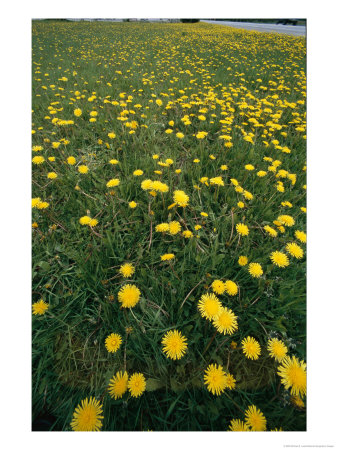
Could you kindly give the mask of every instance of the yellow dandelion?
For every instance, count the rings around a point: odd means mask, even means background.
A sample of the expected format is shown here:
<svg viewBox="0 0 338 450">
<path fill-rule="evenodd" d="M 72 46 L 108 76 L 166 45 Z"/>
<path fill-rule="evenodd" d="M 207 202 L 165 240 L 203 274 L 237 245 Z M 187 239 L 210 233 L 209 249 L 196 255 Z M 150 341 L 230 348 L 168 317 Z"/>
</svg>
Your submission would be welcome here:
<svg viewBox="0 0 338 450">
<path fill-rule="evenodd" d="M 82 174 L 87 174 L 89 170 L 88 166 L 84 165 L 79 165 L 78 168 L 78 172 Z"/>
<path fill-rule="evenodd" d="M 131 308 L 133 307 L 139 302 L 141 293 L 140 291 L 135 285 L 127 284 L 120 289 L 118 293 L 118 301 L 123 304 L 121 306 L 124 308 Z"/>
<path fill-rule="evenodd" d="M 58 175 L 54 172 L 50 172 L 47 174 L 47 178 L 50 179 L 56 179 Z"/>
<path fill-rule="evenodd" d="M 98 220 L 94 218 L 92 219 L 91 219 L 88 225 L 91 227 L 95 227 L 98 223 Z"/>
<path fill-rule="evenodd" d="M 305 243 L 306 243 L 307 237 L 305 232 L 298 230 L 295 231 L 295 236 L 300 242 Z"/>
<path fill-rule="evenodd" d="M 298 259 L 302 258 L 303 256 L 303 250 L 300 246 L 295 243 L 288 243 L 286 246 L 286 251 L 292 256 Z"/>
<path fill-rule="evenodd" d="M 33 315 L 44 315 L 48 309 L 49 308 L 49 304 L 48 304 L 42 299 L 40 299 L 40 300 L 32 304 L 32 311 Z"/>
<path fill-rule="evenodd" d="M 161 232 L 163 233 L 169 231 L 169 224 L 167 223 L 162 223 L 157 225 L 156 224 L 155 231 L 157 232 Z"/>
<path fill-rule="evenodd" d="M 32 198 L 31 203 L 32 208 L 37 208 L 37 207 L 41 202 L 41 198 L 39 197 L 35 198 Z"/>
<path fill-rule="evenodd" d="M 175 360 L 180 359 L 185 355 L 187 348 L 186 337 L 182 335 L 180 331 L 174 330 L 169 330 L 164 336 L 161 342 L 163 346 L 163 351 L 167 357 Z"/>
<path fill-rule="evenodd" d="M 275 265 L 282 268 L 287 267 L 289 264 L 289 260 L 286 254 L 283 253 L 278 251 L 277 251 L 270 253 L 270 258 L 274 265 Z"/>
<path fill-rule="evenodd" d="M 225 283 L 225 289 L 228 295 L 234 296 L 235 295 L 238 293 L 238 287 L 236 283 L 230 280 L 227 280 Z"/>
<path fill-rule="evenodd" d="M 174 195 L 173 197 L 174 201 L 178 206 L 185 207 L 187 206 L 189 201 L 189 197 L 184 191 L 180 190 L 176 190 L 175 192 L 174 190 Z"/>
<path fill-rule="evenodd" d="M 243 236 L 247 236 L 249 234 L 249 230 L 247 226 L 245 224 L 241 223 L 240 223 L 236 225 L 236 230 L 239 235 Z"/>
<path fill-rule="evenodd" d="M 152 180 L 148 179 L 142 181 L 141 186 L 142 190 L 151 190 L 152 188 L 153 183 Z"/>
<path fill-rule="evenodd" d="M 176 132 L 176 137 L 180 139 L 183 139 L 184 138 L 184 134 L 180 132 L 178 132 L 177 134 Z"/>
<path fill-rule="evenodd" d="M 251 428 L 252 431 L 265 431 L 266 429 L 266 419 L 263 414 L 255 405 L 250 405 L 252 406 L 249 406 L 245 413 L 245 418 L 246 418 L 245 422 L 247 426 Z"/>
<path fill-rule="evenodd" d="M 79 219 L 79 223 L 82 225 L 89 225 L 89 224 L 92 219 L 88 216 L 83 216 Z"/>
<path fill-rule="evenodd" d="M 219 313 L 221 307 L 222 307 L 221 303 L 216 295 L 212 293 L 208 294 L 203 294 L 201 298 L 198 303 L 198 309 L 203 317 L 204 317 L 208 320 L 213 320 L 215 316 Z"/>
<path fill-rule="evenodd" d="M 111 159 L 109 162 L 110 164 L 115 165 L 119 164 L 119 161 L 115 159 Z"/>
<path fill-rule="evenodd" d="M 284 343 L 276 338 L 271 338 L 273 339 L 269 339 L 267 347 L 270 356 L 276 360 L 276 361 L 281 362 L 286 355 L 288 350 Z"/>
<path fill-rule="evenodd" d="M 264 229 L 270 236 L 275 237 L 278 235 L 277 231 L 275 230 L 271 227 L 267 225 L 263 227 L 265 228 Z"/>
<path fill-rule="evenodd" d="M 172 221 L 168 223 L 169 228 L 169 232 L 171 235 L 175 235 L 179 233 L 181 230 L 181 226 L 179 222 L 177 221 Z"/>
<path fill-rule="evenodd" d="M 221 294 L 220 295 L 224 293 L 226 289 L 225 284 L 223 281 L 219 280 L 215 280 L 211 285 L 212 290 L 217 294 Z"/>
<path fill-rule="evenodd" d="M 261 349 L 260 345 L 256 339 L 250 336 L 247 337 L 241 341 L 242 347 L 243 352 L 246 357 L 250 359 L 258 359 L 258 358 L 261 353 Z"/>
<path fill-rule="evenodd" d="M 128 380 L 128 376 L 127 372 L 118 371 L 116 374 L 110 381 L 108 388 L 109 393 L 112 398 L 116 400 L 117 399 L 122 397 L 123 395 L 127 390 Z"/>
<path fill-rule="evenodd" d="M 222 178 L 223 177 L 217 176 L 219 177 L 210 178 L 210 183 L 211 185 L 224 186 L 224 182 Z"/>
<path fill-rule="evenodd" d="M 143 374 L 141 373 L 135 373 L 129 378 L 128 385 L 128 389 L 131 395 L 131 396 L 136 398 L 142 395 L 146 388 L 146 380 Z"/>
<path fill-rule="evenodd" d="M 32 159 L 32 163 L 36 165 L 42 164 L 45 160 L 43 156 L 36 156 Z"/>
<path fill-rule="evenodd" d="M 169 254 L 165 254 L 161 255 L 161 259 L 162 261 L 166 261 L 171 260 L 175 258 L 175 255 L 171 253 Z"/>
<path fill-rule="evenodd" d="M 258 263 L 250 263 L 248 267 L 248 270 L 251 276 L 255 278 L 258 278 L 262 276 L 263 272 L 262 266 Z"/>
<path fill-rule="evenodd" d="M 114 353 L 120 348 L 122 341 L 122 339 L 120 335 L 115 333 L 111 333 L 105 340 L 105 346 L 108 352 L 113 353 Z"/>
<path fill-rule="evenodd" d="M 136 208 L 137 204 L 135 201 L 132 201 L 128 203 L 129 207 L 132 209 Z"/>
<path fill-rule="evenodd" d="M 120 184 L 120 180 L 115 178 L 116 179 L 113 179 L 109 180 L 106 184 L 106 186 L 110 188 L 111 187 L 115 187 L 119 185 Z"/>
<path fill-rule="evenodd" d="M 134 176 L 139 176 L 143 175 L 144 172 L 143 171 L 138 169 L 139 170 L 135 170 L 133 173 Z"/>
<path fill-rule="evenodd" d="M 229 373 L 227 374 L 226 375 L 226 381 L 225 379 L 226 384 L 226 388 L 227 388 L 231 390 L 235 388 L 236 382 L 236 381 L 233 375 Z"/>
<path fill-rule="evenodd" d="M 297 395 L 294 395 L 290 397 L 292 404 L 299 408 L 304 408 L 305 406 L 305 405 L 302 399 Z"/>
<path fill-rule="evenodd" d="M 70 155 L 67 159 L 67 163 L 70 165 L 74 165 L 76 164 L 76 160 L 75 157 L 71 156 Z"/>
<path fill-rule="evenodd" d="M 294 219 L 291 216 L 287 215 L 282 215 L 277 218 L 277 219 L 282 225 L 289 226 L 289 227 L 294 225 L 295 223 Z"/>
<path fill-rule="evenodd" d="M 204 383 L 206 384 L 208 391 L 215 395 L 219 395 L 224 392 L 227 387 L 226 374 L 221 365 L 210 364 L 205 371 L 204 376 Z"/>
<path fill-rule="evenodd" d="M 94 398 L 90 397 L 89 399 L 82 400 L 80 404 L 76 408 L 73 414 L 73 418 L 71 424 L 70 424 L 73 431 L 100 431 L 102 427 L 102 423 L 103 415 L 102 405 L 99 401 Z"/>
<path fill-rule="evenodd" d="M 132 276 L 133 275 L 135 271 L 135 267 L 130 263 L 125 263 L 120 267 L 119 272 L 124 278 L 128 278 Z"/>
<path fill-rule="evenodd" d="M 302 361 L 298 360 L 295 356 L 286 356 L 283 360 L 281 364 L 277 369 L 277 374 L 281 377 L 281 381 L 285 388 L 286 389 L 291 388 L 291 395 L 298 395 L 302 398 L 306 393 L 306 364 Z"/>
<path fill-rule="evenodd" d="M 250 431 L 249 427 L 242 421 L 238 419 L 232 419 L 230 422 L 229 431 Z"/>
<path fill-rule="evenodd" d="M 74 115 L 77 117 L 80 117 L 82 114 L 82 110 L 80 108 L 76 108 L 74 111 Z"/>
<path fill-rule="evenodd" d="M 186 230 L 182 232 L 182 236 L 187 239 L 189 239 L 193 237 L 193 232 L 189 230 Z"/>
<path fill-rule="evenodd" d="M 240 256 L 238 260 L 238 264 L 241 266 L 243 266 L 247 265 L 248 261 L 248 258 L 245 256 Z"/>
<path fill-rule="evenodd" d="M 237 316 L 236 317 L 232 310 L 225 307 L 220 307 L 217 314 L 213 317 L 213 324 L 216 328 L 218 332 L 231 335 L 232 334 L 238 329 Z"/>
</svg>

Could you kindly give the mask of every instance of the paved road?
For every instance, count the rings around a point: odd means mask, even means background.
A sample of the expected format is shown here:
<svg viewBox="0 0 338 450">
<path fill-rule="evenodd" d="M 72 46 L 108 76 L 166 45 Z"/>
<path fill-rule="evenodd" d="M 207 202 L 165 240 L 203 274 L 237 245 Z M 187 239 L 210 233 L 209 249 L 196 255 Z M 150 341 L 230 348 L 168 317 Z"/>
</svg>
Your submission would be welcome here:
<svg viewBox="0 0 338 450">
<path fill-rule="evenodd" d="M 266 24 L 260 23 L 238 22 L 225 21 L 217 20 L 213 21 L 207 20 L 203 20 L 201 21 L 213 24 L 218 24 L 225 25 L 248 30 L 266 32 L 274 32 L 292 35 L 297 36 L 306 36 L 306 27 L 302 26 Z"/>
</svg>

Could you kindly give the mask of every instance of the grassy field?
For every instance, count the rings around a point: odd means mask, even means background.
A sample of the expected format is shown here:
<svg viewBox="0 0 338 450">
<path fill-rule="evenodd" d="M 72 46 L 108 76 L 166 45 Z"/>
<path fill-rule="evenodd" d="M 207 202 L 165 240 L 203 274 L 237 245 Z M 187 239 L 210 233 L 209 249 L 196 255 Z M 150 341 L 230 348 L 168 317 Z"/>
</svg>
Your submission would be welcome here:
<svg viewBox="0 0 338 450">
<path fill-rule="evenodd" d="M 32 304 L 32 375 L 33 425 L 34 429 L 71 430 L 92 422 L 87 417 L 73 421 L 75 408 L 86 398 L 95 397 L 99 406 L 87 407 L 95 416 L 92 426 L 104 430 L 160 431 L 302 430 L 306 428 L 305 366 L 306 346 L 305 252 L 306 248 L 306 48 L 304 38 L 244 31 L 210 24 L 76 23 L 32 22 Z M 119 371 L 128 373 L 120 384 L 111 382 Z"/>
</svg>

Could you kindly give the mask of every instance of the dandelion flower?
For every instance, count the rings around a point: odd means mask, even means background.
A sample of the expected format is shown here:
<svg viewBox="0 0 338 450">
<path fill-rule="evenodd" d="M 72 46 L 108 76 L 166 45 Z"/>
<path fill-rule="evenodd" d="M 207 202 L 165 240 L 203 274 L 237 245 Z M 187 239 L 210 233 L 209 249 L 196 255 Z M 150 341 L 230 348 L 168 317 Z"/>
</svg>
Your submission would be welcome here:
<svg viewBox="0 0 338 450">
<path fill-rule="evenodd" d="M 277 232 L 277 231 L 273 229 L 273 228 L 268 225 L 264 226 L 264 229 L 270 236 L 275 237 L 276 237 L 278 233 Z"/>
<path fill-rule="evenodd" d="M 49 306 L 43 299 L 40 299 L 40 300 L 32 304 L 33 315 L 44 315 L 47 310 L 48 310 Z"/>
<path fill-rule="evenodd" d="M 179 331 L 175 330 L 169 330 L 164 336 L 161 342 L 163 346 L 163 351 L 167 357 L 175 360 L 181 358 L 185 354 L 187 349 L 186 338 Z"/>
<path fill-rule="evenodd" d="M 178 206 L 185 207 L 187 206 L 189 201 L 189 197 L 184 191 L 180 190 L 176 190 L 175 192 L 174 190 L 174 197 L 173 195 L 174 202 L 178 204 Z"/>
<path fill-rule="evenodd" d="M 173 254 L 163 254 L 165 255 L 161 255 L 161 259 L 162 261 L 166 261 L 171 260 L 175 258 L 175 255 Z"/>
<path fill-rule="evenodd" d="M 252 165 L 250 164 L 246 164 L 248 165 L 245 165 L 245 169 L 249 171 L 251 171 L 255 169 L 256 168 Z"/>
<path fill-rule="evenodd" d="M 130 263 L 125 263 L 120 267 L 119 271 L 121 275 L 125 278 L 128 278 L 132 276 L 133 275 L 135 271 L 135 267 Z"/>
<path fill-rule="evenodd" d="M 289 265 L 289 260 L 286 254 L 283 253 L 278 251 L 277 251 L 270 253 L 270 258 L 274 265 L 283 268 Z"/>
<path fill-rule="evenodd" d="M 225 283 L 225 289 L 228 295 L 234 296 L 235 295 L 238 293 L 238 287 L 236 283 L 230 280 L 227 280 Z"/>
<path fill-rule="evenodd" d="M 94 218 L 92 219 L 91 219 L 88 225 L 91 227 L 95 227 L 98 223 L 98 220 Z"/>
<path fill-rule="evenodd" d="M 142 181 L 141 186 L 142 190 L 151 190 L 152 188 L 153 183 L 152 180 L 148 179 Z"/>
<path fill-rule="evenodd" d="M 138 397 L 142 395 L 146 388 L 146 381 L 144 375 L 141 373 L 134 373 L 129 379 L 128 384 L 128 388 L 132 397 Z"/>
<path fill-rule="evenodd" d="M 141 170 L 135 170 L 133 173 L 134 176 L 139 176 L 143 175 L 143 171 Z"/>
<path fill-rule="evenodd" d="M 184 134 L 180 132 L 178 132 L 177 134 L 176 132 L 176 137 L 180 139 L 183 139 L 184 138 Z"/>
<path fill-rule="evenodd" d="M 108 352 L 113 353 L 114 353 L 120 348 L 122 341 L 122 339 L 120 335 L 115 333 L 111 333 L 105 340 L 105 346 Z"/>
<path fill-rule="evenodd" d="M 112 398 L 116 400 L 117 399 L 122 397 L 123 395 L 127 390 L 128 380 L 128 376 L 127 372 L 118 371 L 116 374 L 110 381 L 108 388 L 109 393 Z"/>
<path fill-rule="evenodd" d="M 79 108 L 78 108 L 74 110 L 74 114 L 76 117 L 80 117 L 82 114 L 82 110 Z"/>
<path fill-rule="evenodd" d="M 155 191 L 159 192 L 164 193 L 169 191 L 169 187 L 166 184 L 159 181 L 156 181 L 152 182 L 152 189 Z"/>
<path fill-rule="evenodd" d="M 167 223 L 163 223 L 156 225 L 155 230 L 157 232 L 165 232 L 169 231 L 169 224 Z"/>
<path fill-rule="evenodd" d="M 247 337 L 241 341 L 242 347 L 243 352 L 246 357 L 250 359 L 258 359 L 258 358 L 261 353 L 261 349 L 260 345 L 256 339 L 250 336 Z"/>
<path fill-rule="evenodd" d="M 47 174 L 47 178 L 50 179 L 56 179 L 58 175 L 54 172 L 50 172 Z"/>
<path fill-rule="evenodd" d="M 135 201 L 132 201 L 128 203 L 129 207 L 132 209 L 136 208 L 137 204 Z"/>
<path fill-rule="evenodd" d="M 88 216 L 83 216 L 79 219 L 79 223 L 82 225 L 89 225 L 89 224 L 92 219 Z"/>
<path fill-rule="evenodd" d="M 86 165 L 81 165 L 77 167 L 79 168 L 78 169 L 79 173 L 83 174 L 87 174 L 89 169 L 88 168 Z"/>
<path fill-rule="evenodd" d="M 186 230 L 182 232 L 183 237 L 188 239 L 193 237 L 193 232 L 189 230 Z"/>
<path fill-rule="evenodd" d="M 215 280 L 211 285 L 212 290 L 217 294 L 221 294 L 220 295 L 224 293 L 226 289 L 225 284 L 223 281 L 219 280 Z"/>
<path fill-rule="evenodd" d="M 241 266 L 243 266 L 247 265 L 248 261 L 248 258 L 245 256 L 240 256 L 238 260 L 238 264 Z"/>
<path fill-rule="evenodd" d="M 115 159 L 111 159 L 109 162 L 110 164 L 115 165 L 119 164 L 119 161 Z"/>
<path fill-rule="evenodd" d="M 236 229 L 237 233 L 241 235 L 242 236 L 247 236 L 249 234 L 249 230 L 247 226 L 245 224 L 241 223 L 240 223 L 236 225 Z"/>
<path fill-rule="evenodd" d="M 298 230 L 295 231 L 295 236 L 300 242 L 305 243 L 306 243 L 306 239 L 307 237 L 305 232 Z"/>
<path fill-rule="evenodd" d="M 288 243 L 286 246 L 286 251 L 292 256 L 298 259 L 302 258 L 303 256 L 303 250 L 300 246 L 295 243 Z"/>
<path fill-rule="evenodd" d="M 210 178 L 210 183 L 211 185 L 224 186 L 224 182 L 222 178 L 222 177 L 219 176 L 219 177 Z"/>
<path fill-rule="evenodd" d="M 76 160 L 75 157 L 71 156 L 70 155 L 67 159 L 67 163 L 70 165 L 74 165 L 76 164 Z"/>
<path fill-rule="evenodd" d="M 228 373 L 226 376 L 226 388 L 230 389 L 231 390 L 235 388 L 236 382 L 236 381 L 232 374 Z"/>
<path fill-rule="evenodd" d="M 202 295 L 202 296 L 198 303 L 198 308 L 202 316 L 203 317 L 204 317 L 208 320 L 212 320 L 219 312 L 221 307 L 222 307 L 221 303 L 216 295 L 212 293 L 208 294 L 206 294 Z"/>
<path fill-rule="evenodd" d="M 73 419 L 70 425 L 73 431 L 98 431 L 102 428 L 102 424 L 103 414 L 102 405 L 99 401 L 94 398 L 90 397 L 89 399 L 82 400 L 80 404 L 76 408 L 73 414 Z"/>
<path fill-rule="evenodd" d="M 249 427 L 242 421 L 238 419 L 232 419 L 230 423 L 229 430 L 230 431 L 250 431 Z"/>
<path fill-rule="evenodd" d="M 306 394 L 306 364 L 302 361 L 298 360 L 295 356 L 286 356 L 283 360 L 281 364 L 277 369 L 277 374 L 281 377 L 281 381 L 285 388 L 288 389 L 291 387 L 291 395 L 298 395 L 301 397 Z"/>
<path fill-rule="evenodd" d="M 251 276 L 255 278 L 260 278 L 263 273 L 263 271 L 261 265 L 258 263 L 250 263 L 248 267 L 248 270 Z"/>
<path fill-rule="evenodd" d="M 36 156 L 32 159 L 32 163 L 37 165 L 42 164 L 45 160 L 43 156 Z"/>
<path fill-rule="evenodd" d="M 226 374 L 223 369 L 222 365 L 210 364 L 205 371 L 204 378 L 204 383 L 206 384 L 208 391 L 215 395 L 219 395 L 224 392 L 227 386 Z"/>
<path fill-rule="evenodd" d="M 304 408 L 305 405 L 302 399 L 297 395 L 293 395 L 292 397 L 291 395 L 291 400 L 292 404 L 293 404 L 298 407 L 300 408 Z"/>
<path fill-rule="evenodd" d="M 245 413 L 246 420 L 245 422 L 247 426 L 251 428 L 252 431 L 265 431 L 266 429 L 266 419 L 263 414 L 255 405 L 250 405 L 252 406 L 249 406 Z"/>
<path fill-rule="evenodd" d="M 39 197 L 35 198 L 32 198 L 31 203 L 32 208 L 37 208 L 37 207 L 41 202 L 41 198 Z"/>
<path fill-rule="evenodd" d="M 169 232 L 171 235 L 175 235 L 179 233 L 181 229 L 181 226 L 179 222 L 177 221 L 173 221 L 169 222 Z"/>
<path fill-rule="evenodd" d="M 286 355 L 288 350 L 284 343 L 276 338 L 271 338 L 273 339 L 269 339 L 267 347 L 270 356 L 276 360 L 276 361 L 281 362 Z"/>
<path fill-rule="evenodd" d="M 294 225 L 295 223 L 294 219 L 291 216 L 287 215 L 282 215 L 277 218 L 277 219 L 282 225 L 289 226 L 289 227 Z"/>
<path fill-rule="evenodd" d="M 112 179 L 110 180 L 106 183 L 107 188 L 108 187 L 115 187 L 119 185 L 120 184 L 120 180 L 118 179 Z"/>
<path fill-rule="evenodd" d="M 232 334 L 238 329 L 237 318 L 231 309 L 220 307 L 217 314 L 213 318 L 213 324 L 216 328 L 218 332 L 231 335 Z"/>
<path fill-rule="evenodd" d="M 121 306 L 124 308 L 131 308 L 133 307 L 139 302 L 141 293 L 140 291 L 135 285 L 127 284 L 120 289 L 118 293 L 118 301 L 123 304 Z"/>
</svg>

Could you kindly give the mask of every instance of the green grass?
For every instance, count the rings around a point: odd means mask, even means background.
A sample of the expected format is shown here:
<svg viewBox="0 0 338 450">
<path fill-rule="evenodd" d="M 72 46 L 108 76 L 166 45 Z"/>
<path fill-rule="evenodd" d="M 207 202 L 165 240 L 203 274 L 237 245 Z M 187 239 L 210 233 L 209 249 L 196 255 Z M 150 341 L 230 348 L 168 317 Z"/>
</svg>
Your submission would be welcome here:
<svg viewBox="0 0 338 450">
<path fill-rule="evenodd" d="M 306 231 L 306 216 L 300 208 L 306 206 L 305 133 L 295 129 L 305 123 L 305 42 L 303 38 L 251 32 L 206 24 L 75 23 L 51 22 L 33 22 L 33 128 L 32 145 L 42 145 L 43 150 L 32 155 L 43 155 L 46 161 L 32 168 L 33 196 L 49 203 L 48 209 L 33 209 L 32 220 L 39 225 L 33 229 L 32 282 L 33 302 L 43 298 L 50 306 L 45 315 L 32 317 L 32 370 L 33 422 L 47 414 L 52 416 L 50 430 L 69 430 L 74 409 L 85 397 L 94 396 L 104 402 L 104 430 L 208 431 L 227 430 L 231 419 L 242 418 L 248 405 L 255 404 L 267 418 L 268 430 L 277 427 L 292 431 L 305 429 L 305 410 L 294 407 L 276 372 L 277 364 L 268 355 L 266 348 L 269 337 L 278 337 L 288 346 L 290 354 L 306 360 L 305 258 L 298 260 L 290 256 L 290 265 L 283 269 L 272 265 L 269 255 L 272 251 L 285 249 L 285 244 L 295 240 L 294 230 Z M 232 280 L 240 287 L 238 296 L 221 295 L 221 302 L 238 316 L 238 329 L 232 336 L 217 334 L 210 344 L 215 328 L 199 315 L 197 302 L 215 279 Z M 132 398 L 127 394 L 120 400 L 113 400 L 107 392 L 108 383 L 115 373 L 125 367 L 129 373 L 142 372 L 148 381 L 147 390 L 140 398 Z M 222 364 L 237 380 L 236 388 L 217 397 L 208 392 L 203 382 L 204 369 L 211 363 Z M 130 282 L 141 290 L 141 301 L 131 310 L 122 310 L 116 296 L 124 281 L 118 273 L 120 264 L 131 261 L 137 269 Z M 187 339 L 189 352 L 179 361 L 168 360 L 162 351 L 161 340 L 165 331 L 178 328 Z M 270 162 L 262 160 L 265 155 L 282 162 L 280 168 L 297 175 L 296 184 L 282 178 L 285 192 L 276 191 L 276 174 L 268 170 Z M 183 229 L 194 231 L 193 239 L 154 232 L 156 224 L 179 219 Z M 261 343 L 262 354 L 256 362 L 244 358 L 239 342 L 249 334 Z M 292 215 L 296 223 L 273 239 L 263 230 L 282 214 Z M 147 178 L 160 180 L 169 186 L 169 192 L 154 198 L 140 188 L 141 181 Z M 265 274 L 256 280 L 237 261 L 241 254 L 262 265 Z M 122 348 L 110 355 L 103 344 L 111 332 L 122 334 Z M 190 197 L 188 207 L 169 209 L 176 189 L 184 190 Z M 134 135 L 118 117 L 125 108 L 131 112 L 126 117 L 139 123 Z M 198 181 L 203 177 L 223 176 L 224 186 L 207 186 Z M 255 197 L 247 202 L 231 183 L 233 177 Z M 245 222 L 250 228 L 250 236 L 238 239 L 235 227 L 238 222 Z M 98 218 L 98 225 L 92 230 L 78 222 L 85 215 Z M 116 176 L 121 182 L 111 195 L 105 183 Z M 175 253 L 175 261 L 171 264 L 159 260 L 163 253 Z M 55 118 L 74 121 L 73 125 L 58 125 L 51 122 Z M 89 173 L 83 176 L 76 169 L 81 162 L 89 167 Z M 230 135 L 233 147 L 227 148 L 219 135 Z M 275 139 L 292 151 L 287 154 L 271 142 Z M 254 144 L 243 140 L 243 132 L 254 134 Z M 208 131 L 207 137 L 201 141 L 193 135 L 199 131 Z M 157 161 L 174 160 L 171 167 L 159 167 Z M 89 123 L 90 111 L 98 111 L 97 122 Z M 77 166 L 69 166 L 66 161 L 68 156 L 76 157 Z M 192 124 L 184 125 L 180 118 L 190 114 Z M 53 171 L 59 175 L 55 180 L 48 180 L 47 173 Z M 141 177 L 132 176 L 135 168 L 145 171 Z M 77 119 L 72 111 L 80 107 L 83 115 Z M 262 179 L 255 175 L 260 169 L 268 172 Z M 127 206 L 132 199 L 139 204 L 134 210 Z M 249 163 L 256 167 L 251 173 L 243 168 Z M 249 118 L 256 118 L 262 127 L 253 126 Z M 120 161 L 117 167 L 108 163 L 113 157 Z M 273 120 L 283 127 L 279 130 L 270 126 Z M 241 199 L 247 206 L 242 210 L 236 205 Z M 197 119 L 204 107 L 205 122 Z M 53 149 L 51 142 L 61 142 L 59 149 Z M 181 140 L 175 136 L 179 130 L 186 136 Z M 116 132 L 116 139 L 107 138 L 110 131 Z M 292 209 L 280 204 L 290 200 Z M 162 106 L 155 105 L 156 98 L 164 101 Z M 165 134 L 166 128 L 174 128 L 173 134 Z M 222 164 L 229 166 L 227 172 L 220 169 Z M 162 175 L 154 174 L 154 170 L 163 170 Z M 229 346 L 233 340 L 238 348 Z"/>
</svg>

